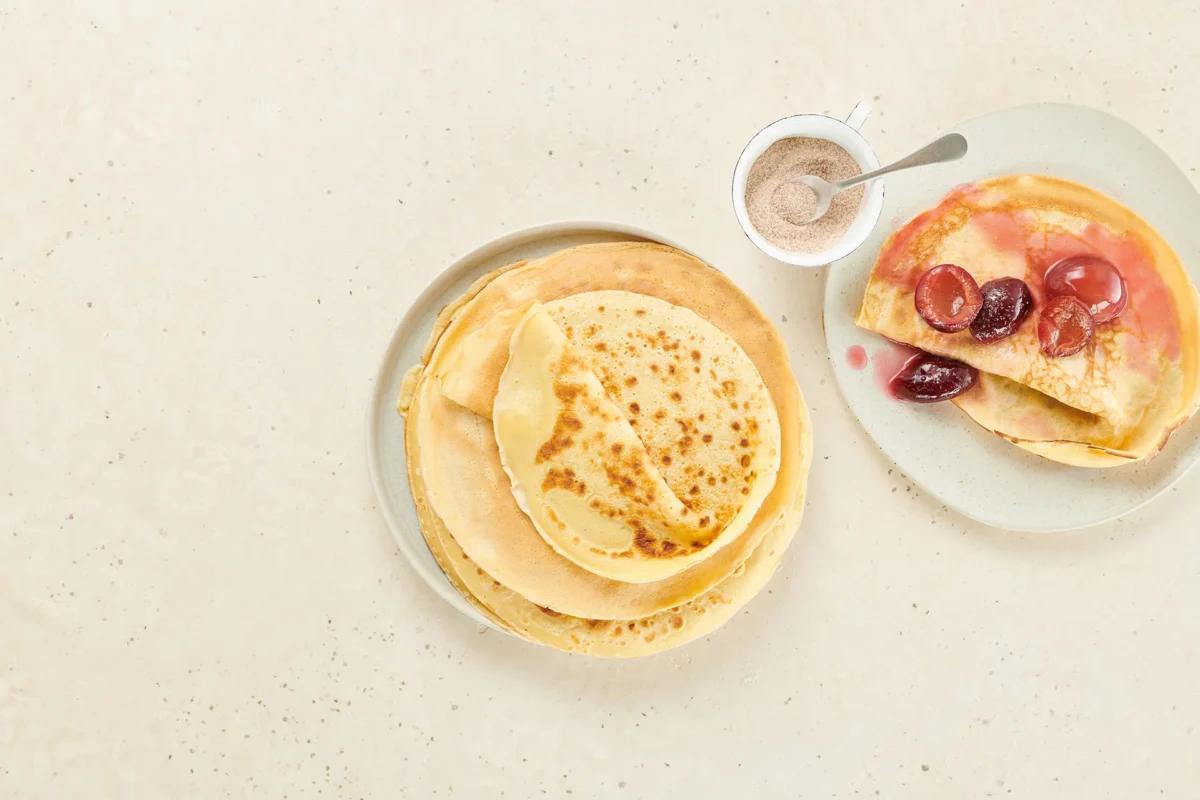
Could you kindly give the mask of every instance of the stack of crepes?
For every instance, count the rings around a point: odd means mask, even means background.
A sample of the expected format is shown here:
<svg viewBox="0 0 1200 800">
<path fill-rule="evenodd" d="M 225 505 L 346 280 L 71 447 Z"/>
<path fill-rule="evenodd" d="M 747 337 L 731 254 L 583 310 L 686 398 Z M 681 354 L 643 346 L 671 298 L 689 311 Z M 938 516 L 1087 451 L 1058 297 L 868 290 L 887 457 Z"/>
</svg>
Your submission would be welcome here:
<svg viewBox="0 0 1200 800">
<path fill-rule="evenodd" d="M 779 333 L 753 302 L 718 271 L 686 253 L 661 245 L 627 242 L 586 245 L 505 267 L 483 277 L 439 316 L 422 361 L 406 377 L 398 408 L 405 415 L 409 478 L 423 534 L 450 582 L 490 620 L 523 638 L 560 649 L 602 656 L 638 656 L 665 650 L 713 631 L 763 587 L 799 525 L 811 452 L 807 413 Z"/>
<path fill-rule="evenodd" d="M 856 322 L 893 340 L 970 364 L 980 370 L 979 384 L 952 401 L 985 428 L 1029 451 L 1059 462 L 1084 467 L 1110 467 L 1146 459 L 1160 451 L 1170 435 L 1197 410 L 1200 355 L 1196 290 L 1176 253 L 1152 226 L 1118 201 L 1081 184 L 1046 176 L 1021 175 L 995 178 L 957 188 L 934 207 L 918 215 L 893 234 L 879 253 Z M 1001 277 L 1019 277 L 1031 288 L 1035 311 L 1013 335 L 988 345 L 975 340 L 969 332 L 941 333 L 928 326 L 914 309 L 914 286 L 925 270 L 946 262 L 966 268 L 979 284 Z M 1096 327 L 1095 336 L 1084 350 L 1070 357 L 1050 358 L 1039 349 L 1036 310 L 1046 302 L 1043 279 L 1048 268 L 1061 259 L 1080 255 L 1099 256 L 1117 267 L 1127 284 L 1128 305 L 1116 320 Z"/>
</svg>

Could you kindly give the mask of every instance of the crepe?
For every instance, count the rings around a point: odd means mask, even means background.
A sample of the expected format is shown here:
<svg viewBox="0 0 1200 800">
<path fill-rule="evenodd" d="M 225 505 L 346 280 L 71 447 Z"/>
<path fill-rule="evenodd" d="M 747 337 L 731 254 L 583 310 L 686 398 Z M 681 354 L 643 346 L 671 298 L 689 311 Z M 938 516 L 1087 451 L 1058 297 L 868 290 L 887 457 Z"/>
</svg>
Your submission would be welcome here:
<svg viewBox="0 0 1200 800">
<path fill-rule="evenodd" d="M 542 536 L 558 553 L 595 574 L 627 582 L 646 582 L 667 578 L 702 560 L 744 532 L 772 485 L 779 465 L 779 425 L 769 394 L 751 360 L 732 339 L 691 311 L 648 296 L 622 291 L 595 291 L 531 306 L 512 333 L 508 360 L 493 407 L 495 440 L 518 503 Z"/>
<path fill-rule="evenodd" d="M 654 650 L 682 640 L 680 631 L 698 630 L 699 606 L 686 604 L 721 586 L 721 607 L 740 607 L 767 577 L 782 550 L 798 522 L 809 458 L 807 420 L 783 342 L 751 301 L 716 270 L 672 248 L 638 242 L 575 247 L 536 261 L 509 266 L 483 278 L 440 315 L 420 366 L 412 372 L 400 397 L 401 412 L 407 412 L 406 435 L 410 481 L 425 537 L 454 584 L 501 624 L 541 643 L 580 650 L 563 631 L 579 627 L 569 621 L 589 620 L 584 630 L 600 630 L 600 621 L 640 621 L 677 607 L 684 623 L 655 638 Z M 765 387 L 778 424 L 777 470 L 744 530 L 720 548 L 706 547 L 706 557 L 667 578 L 638 583 L 607 578 L 564 558 L 540 534 L 518 504 L 500 456 L 491 418 L 514 331 L 537 302 L 553 309 L 560 298 L 605 291 L 628 293 L 688 309 L 713 325 L 745 354 Z M 726 581 L 749 570 L 751 556 L 774 530 L 775 545 L 762 550 L 750 577 L 730 585 Z"/>
<path fill-rule="evenodd" d="M 984 427 L 1026 449 L 1056 461 L 1080 466 L 1109 467 L 1144 459 L 1158 452 L 1172 431 L 1196 411 L 1198 348 L 1196 291 L 1176 254 L 1151 226 L 1119 202 L 1085 186 L 1057 178 L 1025 175 L 995 178 L 957 188 L 933 208 L 922 213 L 892 234 L 881 250 L 866 289 L 857 324 L 896 341 L 968 363 L 980 370 L 979 386 L 955 398 L 954 403 Z M 1077 355 L 1054 359 L 1040 352 L 1035 310 L 1046 301 L 1042 276 L 1055 261 L 1074 255 L 1097 255 L 1115 264 L 1126 280 L 1130 300 L 1116 320 L 1097 326 L 1093 341 Z M 940 263 L 958 264 L 980 283 L 1009 275 L 1024 280 L 1033 294 L 1035 311 L 1012 336 L 993 343 L 980 343 L 967 331 L 950 334 L 935 331 L 915 312 L 913 294 L 916 282 L 925 271 Z"/>
<path fill-rule="evenodd" d="M 674 607 L 634 619 L 592 619 L 565 614 L 535 604 L 490 576 L 466 555 L 439 516 L 430 509 L 420 470 L 411 470 L 411 465 L 422 456 L 411 426 L 406 432 L 412 486 L 420 524 L 433 555 L 453 585 L 482 613 L 499 627 L 530 641 L 564 651 L 600 657 L 627 658 L 649 655 L 682 645 L 711 632 L 728 620 L 764 587 L 796 532 L 803 509 L 804 495 L 802 491 L 766 531 L 751 555 L 715 586 Z M 807 471 L 811 458 L 810 427 L 805 407 L 801 406 L 801 466 Z M 419 414 L 418 401 L 414 398 L 408 414 Z"/>
</svg>

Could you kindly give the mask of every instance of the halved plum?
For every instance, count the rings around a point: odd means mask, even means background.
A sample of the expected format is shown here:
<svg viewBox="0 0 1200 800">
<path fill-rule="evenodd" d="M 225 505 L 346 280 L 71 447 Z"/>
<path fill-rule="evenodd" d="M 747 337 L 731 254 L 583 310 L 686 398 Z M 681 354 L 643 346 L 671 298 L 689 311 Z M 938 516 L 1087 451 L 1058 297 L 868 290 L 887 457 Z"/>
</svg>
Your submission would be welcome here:
<svg viewBox="0 0 1200 800">
<path fill-rule="evenodd" d="M 1051 298 L 1041 311 L 1038 323 L 1038 334 L 1042 352 L 1051 357 L 1062 357 L 1072 355 L 1082 350 L 1094 336 L 1095 322 L 1087 306 L 1079 299 L 1073 295 L 1065 294 Z"/>
<path fill-rule="evenodd" d="M 975 385 L 978 380 L 978 370 L 960 361 L 924 352 L 920 352 L 909 359 L 890 381 L 889 386 L 893 395 L 899 399 L 919 403 L 929 403 L 948 400 L 961 394 Z"/>
<path fill-rule="evenodd" d="M 1060 259 L 1045 272 L 1044 283 L 1047 294 L 1053 296 L 1069 295 L 1078 298 L 1088 309 L 1095 323 L 1103 324 L 1117 317 L 1124 309 L 1128 300 L 1127 288 L 1123 277 L 1115 265 L 1103 258 L 1092 255 L 1079 255 Z"/>
<path fill-rule="evenodd" d="M 931 268 L 923 274 L 916 284 L 914 299 L 916 310 L 929 325 L 939 331 L 949 333 L 965 330 L 976 317 L 983 303 L 978 285 L 972 276 L 962 267 L 952 264 L 942 264 Z"/>
<path fill-rule="evenodd" d="M 970 326 L 971 332 L 975 339 L 983 343 L 991 343 L 1014 334 L 1033 308 L 1033 298 L 1029 288 L 1022 279 L 1011 277 L 1005 277 L 986 282 L 980 289 L 982 297 L 982 307 Z"/>
</svg>

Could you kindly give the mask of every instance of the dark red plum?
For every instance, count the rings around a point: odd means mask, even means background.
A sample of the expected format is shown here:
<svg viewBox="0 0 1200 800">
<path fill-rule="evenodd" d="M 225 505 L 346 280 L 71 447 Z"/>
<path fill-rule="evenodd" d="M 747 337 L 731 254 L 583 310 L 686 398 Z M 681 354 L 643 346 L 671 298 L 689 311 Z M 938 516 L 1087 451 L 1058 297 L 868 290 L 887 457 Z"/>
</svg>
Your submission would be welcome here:
<svg viewBox="0 0 1200 800">
<path fill-rule="evenodd" d="M 979 287 L 973 277 L 963 268 L 953 264 L 941 264 L 926 271 L 916 283 L 914 301 L 917 311 L 930 326 L 939 331 L 949 333 L 965 330 L 978 313 L 982 303 Z"/>
<path fill-rule="evenodd" d="M 980 289 L 983 305 L 969 327 L 975 339 L 983 343 L 989 343 L 1001 340 L 1015 333 L 1033 308 L 1033 298 L 1029 288 L 1021 279 L 1013 277 L 1005 277 L 986 282 Z"/>
<path fill-rule="evenodd" d="M 888 384 L 897 399 L 920 403 L 929 403 L 948 400 L 961 394 L 974 386 L 978 380 L 978 373 L 975 368 L 956 360 L 922 352 L 910 358 Z"/>
<path fill-rule="evenodd" d="M 1072 355 L 1082 350 L 1093 337 L 1095 323 L 1086 305 L 1079 299 L 1071 295 L 1061 295 L 1051 298 L 1041 311 L 1038 323 L 1038 334 L 1042 352 L 1051 357 L 1063 357 Z"/>
</svg>

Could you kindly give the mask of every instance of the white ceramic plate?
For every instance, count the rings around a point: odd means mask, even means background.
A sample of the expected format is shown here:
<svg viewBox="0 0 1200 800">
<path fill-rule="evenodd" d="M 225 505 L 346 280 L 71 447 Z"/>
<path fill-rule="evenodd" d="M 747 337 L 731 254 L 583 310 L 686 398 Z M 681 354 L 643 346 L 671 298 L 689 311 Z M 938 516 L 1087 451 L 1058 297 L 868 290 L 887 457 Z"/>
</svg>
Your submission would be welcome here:
<svg viewBox="0 0 1200 800">
<path fill-rule="evenodd" d="M 680 247 L 672 241 L 644 230 L 621 224 L 588 221 L 553 223 L 512 233 L 482 245 L 453 263 L 420 294 L 397 327 L 380 366 L 368 414 L 368 467 L 382 514 L 398 545 L 422 579 L 455 608 L 480 623 L 495 628 L 454 588 L 435 561 L 420 530 L 407 478 L 407 463 L 404 442 L 404 422 L 395 407 L 403 375 L 419 361 L 437 315 L 445 305 L 460 297 L 474 280 L 495 268 L 523 259 L 540 257 L 564 248 L 590 243 L 612 241 L 651 241 Z"/>
<path fill-rule="evenodd" d="M 913 215 L 934 204 L 953 186 L 992 176 L 1019 173 L 1043 173 L 1083 182 L 1114 197 L 1137 211 L 1166 237 L 1187 267 L 1194 282 L 1200 284 L 1200 196 L 1184 174 L 1161 149 L 1129 124 L 1102 112 L 1070 105 L 1039 104 L 1017 107 L 972 119 L 954 129 L 967 137 L 971 149 L 964 160 L 892 176 L 879 227 L 859 250 L 829 268 L 823 309 L 826 338 L 835 375 L 850 408 L 881 449 L 916 483 L 960 513 L 995 527 L 1034 531 L 1066 530 L 1100 524 L 1139 507 L 1171 487 L 1200 457 L 1200 420 L 1193 419 L 1175 434 L 1161 454 L 1146 462 L 1104 470 L 1081 469 L 1053 463 L 1022 450 L 983 430 L 950 403 L 921 406 L 891 400 L 879 386 L 871 363 L 861 371 L 849 366 L 848 349 L 861 345 L 872 358 L 888 347 L 881 337 L 856 328 L 854 321 L 874 260 L 886 235 Z"/>
</svg>

